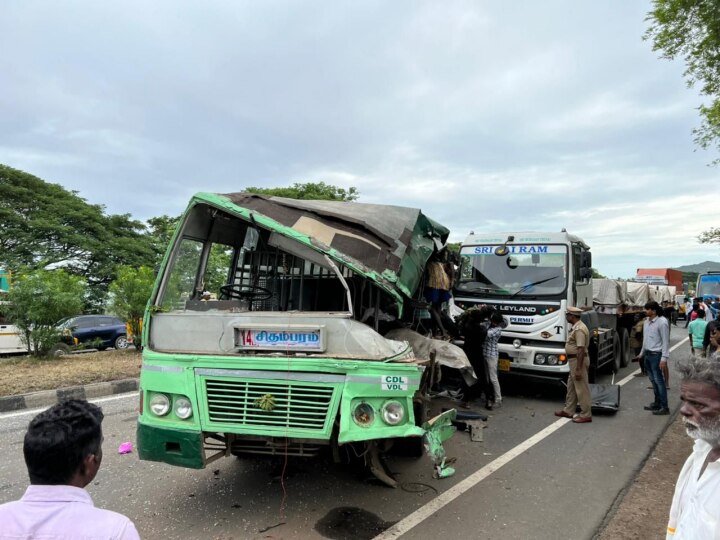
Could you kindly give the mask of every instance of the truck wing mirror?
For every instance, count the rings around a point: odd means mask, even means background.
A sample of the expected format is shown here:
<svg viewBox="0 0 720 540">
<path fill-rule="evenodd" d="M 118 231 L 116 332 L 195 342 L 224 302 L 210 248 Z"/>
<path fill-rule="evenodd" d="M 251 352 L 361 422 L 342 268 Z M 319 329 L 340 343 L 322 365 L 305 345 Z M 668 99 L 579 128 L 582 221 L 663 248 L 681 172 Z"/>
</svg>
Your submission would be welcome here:
<svg viewBox="0 0 720 540">
<path fill-rule="evenodd" d="M 588 251 L 583 251 L 581 254 L 581 267 L 586 268 L 591 268 L 592 266 L 592 254 Z"/>
<path fill-rule="evenodd" d="M 580 277 L 583 279 L 588 279 L 592 278 L 592 268 L 588 267 L 584 267 L 580 269 Z"/>
</svg>

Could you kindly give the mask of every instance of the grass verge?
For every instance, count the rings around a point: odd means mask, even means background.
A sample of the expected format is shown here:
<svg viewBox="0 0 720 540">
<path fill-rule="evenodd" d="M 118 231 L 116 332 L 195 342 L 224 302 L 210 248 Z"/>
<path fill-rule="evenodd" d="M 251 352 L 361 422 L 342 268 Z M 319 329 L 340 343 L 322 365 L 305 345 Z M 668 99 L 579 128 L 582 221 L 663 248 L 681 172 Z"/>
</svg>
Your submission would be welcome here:
<svg viewBox="0 0 720 540">
<path fill-rule="evenodd" d="M 141 354 L 132 347 L 125 350 L 109 350 L 98 352 L 74 354 L 52 359 L 36 359 L 28 356 L 0 358 L 0 396 L 22 394 L 42 390 L 50 390 L 65 387 L 130 378 L 138 378 L 140 373 Z"/>
</svg>

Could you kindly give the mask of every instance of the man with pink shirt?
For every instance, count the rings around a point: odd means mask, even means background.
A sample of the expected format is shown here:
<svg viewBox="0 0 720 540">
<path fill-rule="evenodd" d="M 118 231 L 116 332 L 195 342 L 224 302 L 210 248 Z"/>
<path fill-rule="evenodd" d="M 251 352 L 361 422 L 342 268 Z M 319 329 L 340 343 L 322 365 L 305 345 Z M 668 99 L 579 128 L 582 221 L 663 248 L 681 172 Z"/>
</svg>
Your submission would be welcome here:
<svg viewBox="0 0 720 540">
<path fill-rule="evenodd" d="M 128 518 L 116 512 L 95 508 L 89 494 L 84 489 L 96 476 L 102 460 L 102 426 L 103 414 L 99 407 L 82 400 L 71 400 L 53 406 L 35 417 L 30 423 L 24 439 L 23 451 L 31 483 L 20 500 L 0 505 L 0 540 L 17 539 L 67 540 L 78 538 L 92 538 L 96 540 L 140 540 L 136 528 Z"/>
</svg>

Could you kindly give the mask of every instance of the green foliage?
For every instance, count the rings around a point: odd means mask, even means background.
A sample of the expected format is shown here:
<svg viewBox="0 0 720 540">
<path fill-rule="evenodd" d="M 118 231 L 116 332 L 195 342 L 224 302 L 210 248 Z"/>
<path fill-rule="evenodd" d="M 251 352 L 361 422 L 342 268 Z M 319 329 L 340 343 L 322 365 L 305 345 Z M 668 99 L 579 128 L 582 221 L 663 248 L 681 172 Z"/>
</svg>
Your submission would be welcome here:
<svg viewBox="0 0 720 540">
<path fill-rule="evenodd" d="M 87 284 L 80 278 L 69 274 L 63 270 L 46 271 L 37 270 L 16 277 L 13 286 L 8 295 L 9 304 L 8 315 L 21 332 L 23 340 L 34 356 L 45 356 L 60 339 L 60 333 L 56 326 L 57 322 L 64 318 L 81 313 Z"/>
<path fill-rule="evenodd" d="M 690 289 L 694 289 L 698 279 L 699 273 L 697 272 L 682 272 L 682 279 L 683 283 L 688 283 L 690 288 Z"/>
<path fill-rule="evenodd" d="M 88 305 L 97 306 L 103 302 L 110 283 L 114 280 L 116 267 L 123 264 L 135 266 L 152 263 L 154 258 L 151 242 L 142 223 L 131 219 L 129 215 L 105 215 L 103 206 L 89 204 L 75 192 L 71 192 L 56 184 L 51 184 L 24 172 L 0 164 L 0 268 L 17 271 L 24 267 L 31 270 L 49 267 L 62 267 L 66 272 L 83 277 L 89 287 L 87 301 Z"/>
<path fill-rule="evenodd" d="M 219 244 L 213 244 L 210 251 L 208 262 L 204 278 L 204 290 L 218 294 L 221 286 L 227 283 L 227 277 L 231 265 L 233 252 L 232 247 Z"/>
<path fill-rule="evenodd" d="M 696 144 L 706 149 L 715 143 L 720 150 L 720 5 L 717 0 L 653 0 L 653 8 L 647 16 L 650 25 L 643 38 L 652 40 L 654 51 L 660 51 L 662 57 L 671 60 L 680 57 L 685 61 L 686 69 L 684 74 L 687 80 L 688 86 L 700 85 L 700 94 L 709 98 L 709 104 L 703 105 L 699 108 L 702 121 L 701 126 L 694 131 Z"/>
<path fill-rule="evenodd" d="M 110 285 L 110 290 L 112 297 L 110 309 L 114 313 L 129 323 L 133 343 L 138 350 L 140 348 L 141 332 L 141 323 L 146 305 L 151 295 L 155 278 L 153 271 L 149 268 L 143 266 L 138 268 L 123 266 L 118 269 L 118 279 Z"/>
<path fill-rule="evenodd" d="M 180 220 L 180 216 L 172 217 L 164 215 L 146 220 L 148 232 L 147 235 L 156 256 L 155 258 L 154 265 L 160 264 L 176 228 Z"/>
<path fill-rule="evenodd" d="M 354 201 L 358 199 L 359 193 L 355 187 L 350 187 L 348 190 L 324 183 L 323 181 L 318 183 L 295 183 L 292 187 L 270 188 L 247 187 L 244 191 L 265 195 L 305 200 L 322 200 L 345 201 Z"/>
<path fill-rule="evenodd" d="M 597 269 L 593 268 L 591 268 L 592 272 L 592 278 L 595 279 L 605 279 L 608 277 L 607 276 L 600 274 Z"/>
<path fill-rule="evenodd" d="M 699 243 L 715 243 L 720 244 L 720 227 L 716 228 L 711 228 L 708 230 L 702 232 L 698 237 Z"/>
<path fill-rule="evenodd" d="M 447 242 L 446 247 L 449 253 L 459 254 L 462 243 L 460 242 L 457 242 L 453 243 L 448 243 Z"/>
</svg>

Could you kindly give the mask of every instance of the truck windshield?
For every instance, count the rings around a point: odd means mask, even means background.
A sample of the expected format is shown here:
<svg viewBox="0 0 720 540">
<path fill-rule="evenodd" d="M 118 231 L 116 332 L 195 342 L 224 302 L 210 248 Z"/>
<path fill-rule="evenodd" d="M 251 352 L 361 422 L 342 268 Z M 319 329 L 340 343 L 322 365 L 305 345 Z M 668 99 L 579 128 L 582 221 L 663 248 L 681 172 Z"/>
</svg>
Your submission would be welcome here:
<svg viewBox="0 0 720 540">
<path fill-rule="evenodd" d="M 707 295 L 720 296 L 720 274 L 707 274 L 705 275 L 700 275 L 699 277 L 697 286 L 696 297 L 701 298 Z"/>
<path fill-rule="evenodd" d="M 507 245 L 508 255 L 498 255 L 494 252 L 500 246 L 464 246 L 461 250 L 461 263 L 460 278 L 456 287 L 458 293 L 499 295 L 506 296 L 535 296 L 556 295 L 564 292 L 567 281 L 567 247 L 562 245 Z"/>
</svg>

